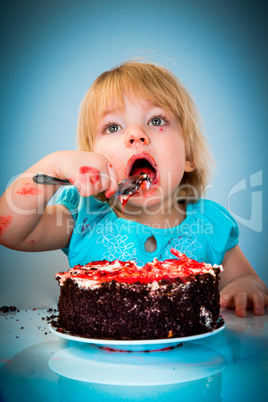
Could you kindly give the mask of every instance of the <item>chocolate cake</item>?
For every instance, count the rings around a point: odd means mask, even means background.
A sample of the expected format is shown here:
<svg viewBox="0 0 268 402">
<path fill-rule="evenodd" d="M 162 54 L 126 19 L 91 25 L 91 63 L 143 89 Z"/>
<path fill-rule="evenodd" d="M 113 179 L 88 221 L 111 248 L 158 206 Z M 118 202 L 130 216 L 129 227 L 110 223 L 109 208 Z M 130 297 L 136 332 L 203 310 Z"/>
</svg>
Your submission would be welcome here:
<svg viewBox="0 0 268 402">
<path fill-rule="evenodd" d="M 155 260 L 142 267 L 137 266 L 135 262 L 109 261 L 103 261 L 91 262 L 84 266 L 78 265 L 65 272 L 56 273 L 55 277 L 60 285 L 60 295 L 58 305 L 59 314 L 57 325 L 58 329 L 80 337 L 121 340 L 131 339 L 135 340 L 168 338 L 194 335 L 211 331 L 218 327 L 220 309 L 218 283 L 221 266 L 213 266 L 190 259 L 176 250 L 171 251 L 178 258 L 161 261 Z"/>
</svg>

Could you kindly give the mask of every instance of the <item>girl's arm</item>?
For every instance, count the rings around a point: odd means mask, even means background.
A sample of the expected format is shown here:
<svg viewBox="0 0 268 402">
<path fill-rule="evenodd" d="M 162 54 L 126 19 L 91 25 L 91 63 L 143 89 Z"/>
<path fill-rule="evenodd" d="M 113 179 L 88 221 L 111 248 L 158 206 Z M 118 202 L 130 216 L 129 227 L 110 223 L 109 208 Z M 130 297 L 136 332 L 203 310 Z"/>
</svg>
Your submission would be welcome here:
<svg viewBox="0 0 268 402">
<path fill-rule="evenodd" d="M 59 205 L 46 207 L 48 202 L 58 189 L 59 185 L 39 185 L 33 182 L 32 177 L 36 174 L 45 174 L 64 179 L 69 179 L 78 189 L 82 196 L 90 196 L 106 190 L 109 194 L 115 192 L 118 179 L 116 172 L 109 164 L 108 160 L 101 155 L 89 152 L 75 151 L 62 151 L 50 154 L 41 160 L 25 172 L 9 186 L 0 199 L 0 244 L 13 249 L 23 251 L 40 251 L 63 248 L 68 244 L 74 224 L 73 218 L 67 208 Z"/>
<path fill-rule="evenodd" d="M 223 262 L 223 266 L 224 270 L 221 275 L 220 284 L 221 307 L 234 308 L 238 317 L 246 317 L 246 308 L 254 308 L 254 315 L 264 315 L 264 307 L 268 306 L 268 291 L 266 286 L 262 280 L 258 276 L 242 252 L 239 246 L 235 246 L 235 247 L 226 252 Z"/>
</svg>

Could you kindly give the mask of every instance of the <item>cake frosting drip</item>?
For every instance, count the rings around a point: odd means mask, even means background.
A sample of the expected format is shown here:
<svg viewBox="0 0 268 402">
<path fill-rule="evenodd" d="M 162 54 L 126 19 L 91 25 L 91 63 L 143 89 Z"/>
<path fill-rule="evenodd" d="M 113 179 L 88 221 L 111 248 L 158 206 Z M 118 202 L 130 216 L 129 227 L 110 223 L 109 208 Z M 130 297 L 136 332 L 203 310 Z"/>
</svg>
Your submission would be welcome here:
<svg viewBox="0 0 268 402">
<path fill-rule="evenodd" d="M 159 261 L 156 259 L 142 267 L 136 265 L 134 261 L 125 262 L 117 260 L 112 262 L 103 260 L 89 263 L 84 266 L 78 265 L 70 269 L 66 272 L 60 272 L 55 275 L 61 286 L 70 277 L 81 288 L 94 288 L 102 285 L 102 283 L 114 281 L 121 283 L 133 283 L 137 282 L 144 283 L 156 283 L 162 280 L 174 280 L 179 277 L 183 280 L 192 275 L 209 273 L 215 276 L 215 268 L 222 269 L 222 266 L 212 266 L 211 264 L 201 263 L 189 258 L 184 254 L 172 248 L 171 253 L 178 259 L 168 259 L 164 261 Z"/>
</svg>

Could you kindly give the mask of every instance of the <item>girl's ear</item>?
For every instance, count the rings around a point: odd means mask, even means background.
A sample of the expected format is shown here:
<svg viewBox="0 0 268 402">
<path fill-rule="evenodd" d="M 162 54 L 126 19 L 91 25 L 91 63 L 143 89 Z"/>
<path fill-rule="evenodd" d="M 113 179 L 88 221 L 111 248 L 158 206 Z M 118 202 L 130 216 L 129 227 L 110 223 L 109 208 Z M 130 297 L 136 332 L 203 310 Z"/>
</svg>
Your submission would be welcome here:
<svg viewBox="0 0 268 402">
<path fill-rule="evenodd" d="M 188 159 L 186 159 L 185 164 L 185 166 L 184 171 L 187 172 L 193 172 L 191 171 L 195 170 L 196 166 L 194 162 L 193 162 Z"/>
</svg>

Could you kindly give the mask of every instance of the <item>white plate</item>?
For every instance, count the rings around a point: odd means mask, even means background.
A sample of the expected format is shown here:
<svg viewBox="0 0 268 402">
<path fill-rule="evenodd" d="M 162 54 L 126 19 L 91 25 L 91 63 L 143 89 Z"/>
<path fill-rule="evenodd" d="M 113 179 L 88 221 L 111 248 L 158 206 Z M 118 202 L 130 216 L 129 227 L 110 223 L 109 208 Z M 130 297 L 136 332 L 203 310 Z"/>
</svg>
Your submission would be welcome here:
<svg viewBox="0 0 268 402">
<path fill-rule="evenodd" d="M 225 323 L 220 327 L 210 332 L 189 336 L 183 337 L 162 339 L 144 340 L 118 340 L 100 339 L 88 338 L 71 335 L 67 333 L 59 332 L 50 324 L 50 329 L 52 333 L 62 338 L 72 341 L 94 344 L 100 347 L 112 349 L 125 351 L 136 351 L 159 350 L 171 347 L 181 343 L 186 342 L 203 339 L 217 334 L 225 328 Z"/>
</svg>

